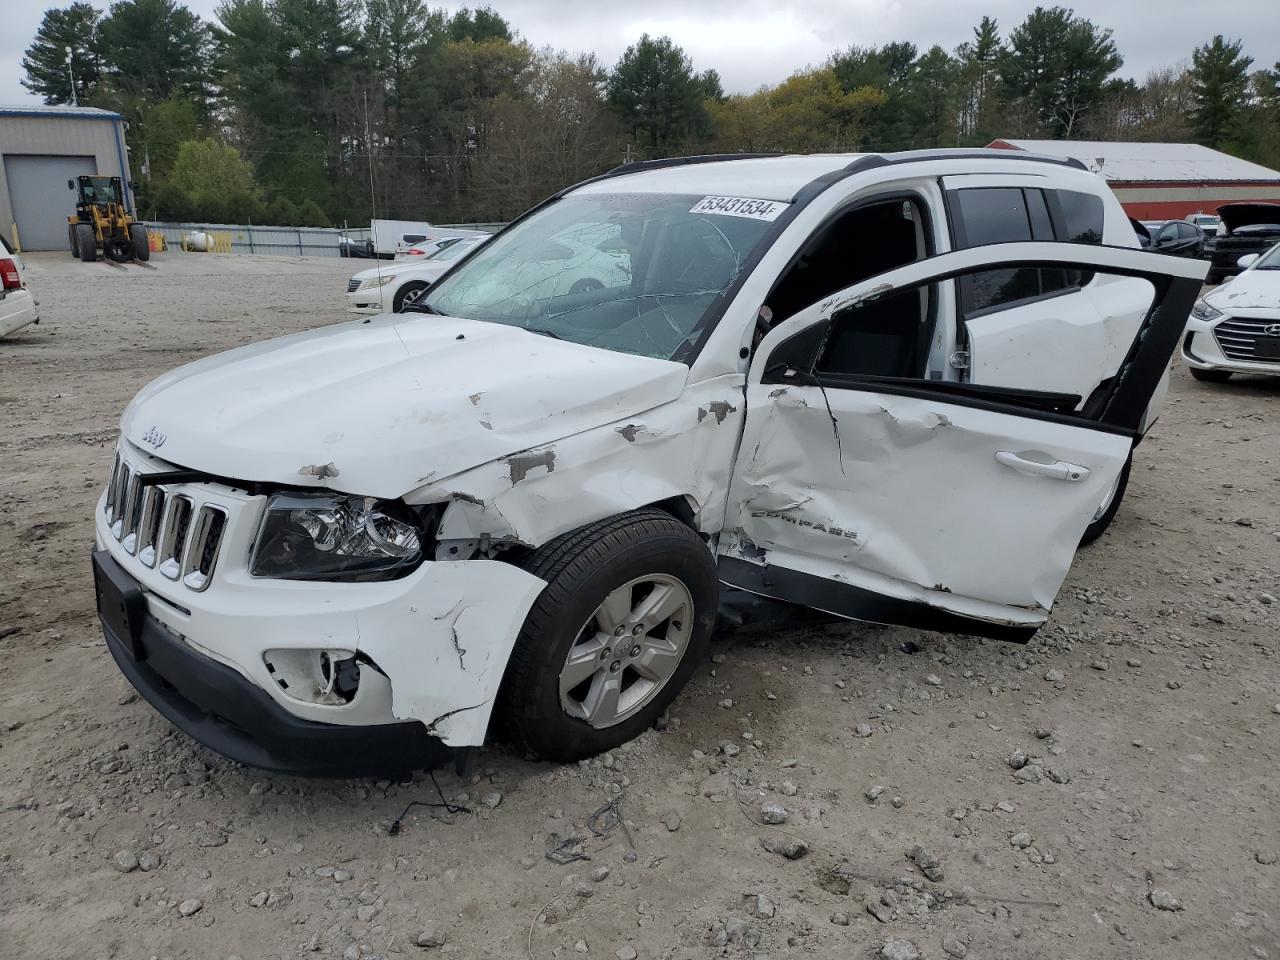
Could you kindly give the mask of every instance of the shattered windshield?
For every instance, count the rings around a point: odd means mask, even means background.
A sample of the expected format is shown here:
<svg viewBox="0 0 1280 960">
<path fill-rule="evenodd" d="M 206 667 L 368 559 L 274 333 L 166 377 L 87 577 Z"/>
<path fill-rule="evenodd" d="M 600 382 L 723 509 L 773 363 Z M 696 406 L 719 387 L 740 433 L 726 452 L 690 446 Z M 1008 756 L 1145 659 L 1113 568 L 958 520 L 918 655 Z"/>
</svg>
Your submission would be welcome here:
<svg viewBox="0 0 1280 960">
<path fill-rule="evenodd" d="M 585 195 L 564 197 L 491 241 L 444 278 L 425 300 L 430 312 L 516 326 L 552 337 L 625 353 L 676 360 L 701 330 L 701 323 L 713 304 L 743 270 L 753 249 L 762 242 L 777 214 L 764 218 L 724 212 L 692 212 L 705 199 L 701 196 L 662 194 Z"/>
</svg>

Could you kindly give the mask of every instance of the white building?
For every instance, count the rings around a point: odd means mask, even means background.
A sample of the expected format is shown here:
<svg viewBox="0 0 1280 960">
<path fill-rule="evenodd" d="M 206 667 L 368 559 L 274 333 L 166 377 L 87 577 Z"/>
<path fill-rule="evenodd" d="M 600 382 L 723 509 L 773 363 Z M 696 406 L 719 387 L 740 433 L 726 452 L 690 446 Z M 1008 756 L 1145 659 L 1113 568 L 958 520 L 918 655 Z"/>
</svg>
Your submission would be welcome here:
<svg viewBox="0 0 1280 960">
<path fill-rule="evenodd" d="M 123 116 L 95 107 L 39 106 L 0 106 L 0 229 L 13 246 L 25 251 L 68 249 L 67 217 L 74 213 L 76 193 L 67 187 L 67 181 L 84 174 L 119 177 L 124 181 L 126 205 L 133 210 Z"/>
</svg>

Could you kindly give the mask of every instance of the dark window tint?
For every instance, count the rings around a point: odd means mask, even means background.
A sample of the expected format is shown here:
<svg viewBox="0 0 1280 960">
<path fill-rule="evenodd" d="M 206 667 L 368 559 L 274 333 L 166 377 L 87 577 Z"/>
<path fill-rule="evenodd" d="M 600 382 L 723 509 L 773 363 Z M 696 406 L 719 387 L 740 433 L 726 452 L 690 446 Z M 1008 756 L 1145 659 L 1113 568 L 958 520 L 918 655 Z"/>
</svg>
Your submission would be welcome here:
<svg viewBox="0 0 1280 960">
<path fill-rule="evenodd" d="M 414 244 L 423 241 L 427 239 L 426 235 L 406 234 L 403 239 L 405 243 Z"/>
<path fill-rule="evenodd" d="M 1195 239 L 1199 232 L 1197 228 L 1187 223 L 1180 223 L 1176 226 L 1181 239 Z"/>
<path fill-rule="evenodd" d="M 1033 240 L 1032 219 L 1024 192 L 1017 188 L 979 188 L 960 190 L 953 194 L 958 222 L 958 245 L 964 248 L 992 244 Z M 1033 268 L 984 271 L 963 277 L 959 282 L 962 310 L 968 315 L 1006 303 L 1038 296 L 1040 292 L 1039 271 Z M 1042 209 L 1044 202 L 1039 191 L 1029 191 Z"/>
<path fill-rule="evenodd" d="M 1094 244 L 1101 244 L 1103 239 L 1104 211 L 1102 200 L 1096 196 L 1075 191 L 1059 190 L 1057 197 L 1063 216 L 1065 235 L 1061 239 L 1070 242 Z"/>
<path fill-rule="evenodd" d="M 1050 216 L 1043 192 L 1039 190 L 1023 190 L 1031 224 L 1033 238 L 1037 241 L 1051 241 L 1055 238 Z"/>
<path fill-rule="evenodd" d="M 1005 242 L 1028 241 L 1032 239 L 1031 226 L 1022 190 L 1015 188 L 980 188 L 959 190 L 955 194 L 957 211 L 962 230 L 964 248 Z"/>
</svg>

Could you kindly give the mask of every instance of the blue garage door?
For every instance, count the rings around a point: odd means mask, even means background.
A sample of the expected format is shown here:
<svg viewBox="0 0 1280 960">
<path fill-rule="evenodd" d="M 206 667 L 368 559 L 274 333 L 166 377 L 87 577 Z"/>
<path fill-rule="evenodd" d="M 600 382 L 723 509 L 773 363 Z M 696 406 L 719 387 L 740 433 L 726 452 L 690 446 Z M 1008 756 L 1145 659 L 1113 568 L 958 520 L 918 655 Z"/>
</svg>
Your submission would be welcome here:
<svg viewBox="0 0 1280 960">
<path fill-rule="evenodd" d="M 5 155 L 4 166 L 10 200 L 22 247 L 24 251 L 69 249 L 66 218 L 75 212 L 76 192 L 67 188 L 67 181 L 82 175 L 93 175 L 97 173 L 95 157 L 90 156 Z"/>
</svg>

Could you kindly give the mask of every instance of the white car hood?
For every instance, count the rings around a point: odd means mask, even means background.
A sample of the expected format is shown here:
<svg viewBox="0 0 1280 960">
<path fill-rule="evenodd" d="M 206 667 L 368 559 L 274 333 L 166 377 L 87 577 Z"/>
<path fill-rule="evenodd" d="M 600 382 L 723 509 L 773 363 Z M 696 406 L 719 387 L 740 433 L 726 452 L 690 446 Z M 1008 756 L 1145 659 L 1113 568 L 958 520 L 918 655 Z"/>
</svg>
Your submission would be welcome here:
<svg viewBox="0 0 1280 960">
<path fill-rule="evenodd" d="M 183 366 L 153 381 L 137 395 L 122 417 L 122 434 L 138 447 L 176 465 L 234 479 L 318 487 L 383 498 L 399 497 L 424 484 L 653 408 L 681 395 L 689 368 L 676 362 L 634 356 L 557 340 L 504 325 L 428 315 L 384 315 L 243 347 Z M 524 471 L 513 466 L 513 484 Z"/>
<path fill-rule="evenodd" d="M 1280 310 L 1280 271 L 1252 269 L 1240 274 L 1205 299 L 1219 310 L 1261 309 Z"/>
</svg>

